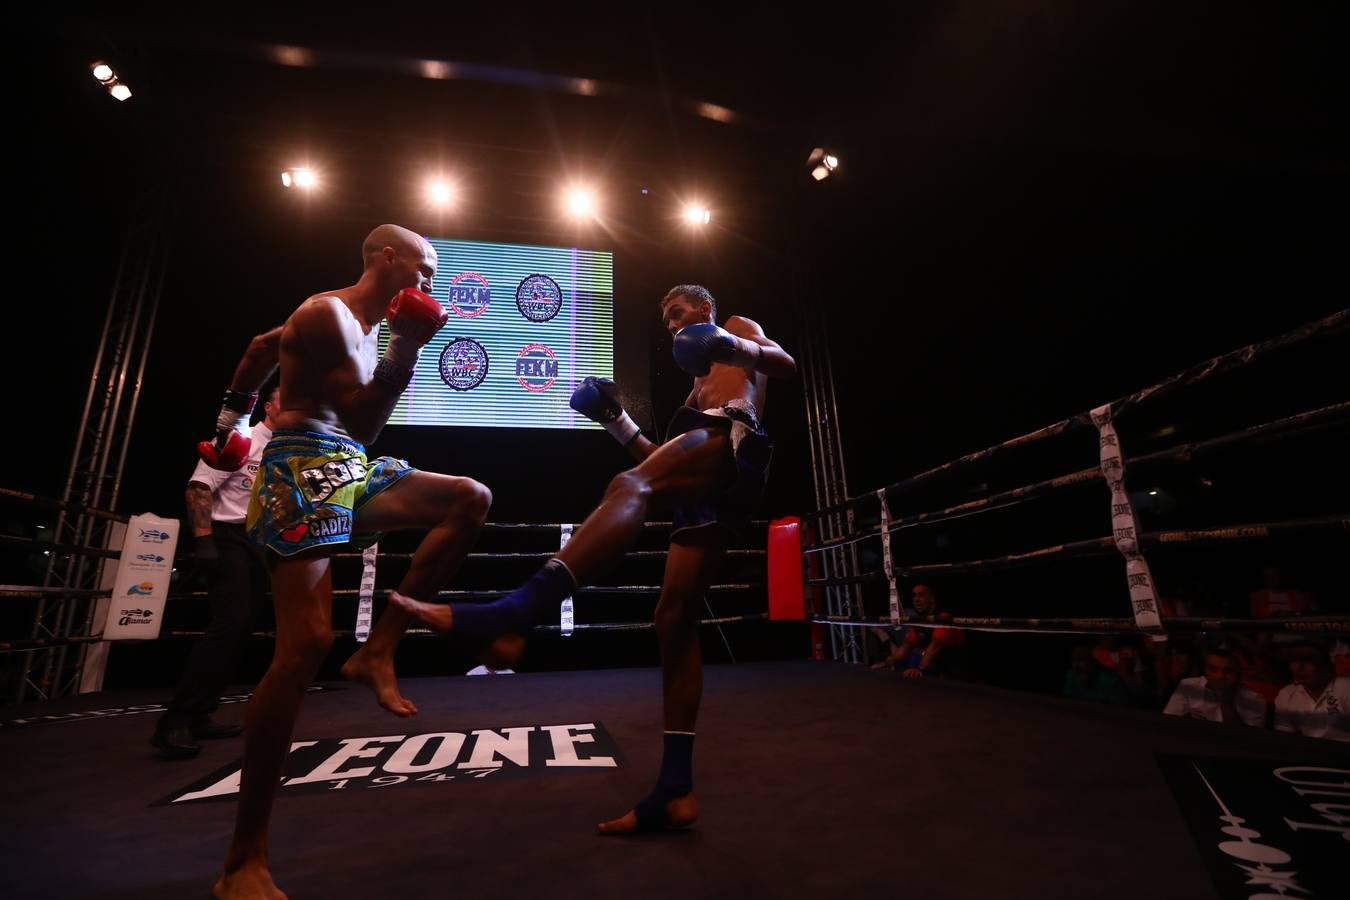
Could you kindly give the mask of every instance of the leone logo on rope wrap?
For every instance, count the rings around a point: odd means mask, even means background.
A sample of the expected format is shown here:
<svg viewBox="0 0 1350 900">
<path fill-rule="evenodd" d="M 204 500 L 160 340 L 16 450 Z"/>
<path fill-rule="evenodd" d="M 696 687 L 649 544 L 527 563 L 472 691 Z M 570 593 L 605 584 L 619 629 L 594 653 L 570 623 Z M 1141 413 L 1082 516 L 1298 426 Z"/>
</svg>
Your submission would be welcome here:
<svg viewBox="0 0 1350 900">
<path fill-rule="evenodd" d="M 518 310 L 528 321 L 542 323 L 553 319 L 561 309 L 563 298 L 561 289 L 554 279 L 545 274 L 532 274 L 521 281 L 517 287 L 516 296 Z"/>
</svg>

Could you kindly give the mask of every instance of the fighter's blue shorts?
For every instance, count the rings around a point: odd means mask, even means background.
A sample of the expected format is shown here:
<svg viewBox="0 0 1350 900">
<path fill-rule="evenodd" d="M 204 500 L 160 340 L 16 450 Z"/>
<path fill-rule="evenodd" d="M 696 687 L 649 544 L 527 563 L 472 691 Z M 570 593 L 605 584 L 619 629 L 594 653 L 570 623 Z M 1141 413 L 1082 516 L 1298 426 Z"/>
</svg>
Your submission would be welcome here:
<svg viewBox="0 0 1350 900">
<path fill-rule="evenodd" d="M 749 523 L 765 486 L 774 443 L 764 431 L 749 404 L 730 404 L 712 414 L 684 406 L 677 410 L 671 421 L 666 434 L 667 441 L 696 428 L 715 428 L 728 430 L 731 434 L 736 475 L 734 481 L 718 493 L 701 500 L 677 504 L 673 511 L 673 535 L 699 528 L 720 526 L 734 533 L 742 531 Z"/>
<path fill-rule="evenodd" d="M 353 536 L 354 521 L 366 503 L 414 470 L 405 460 L 383 457 L 368 463 L 363 445 L 338 435 L 298 431 L 276 430 L 264 450 L 244 523 L 251 539 L 281 556 L 290 556 L 318 546 L 349 543 L 359 548 L 375 543 L 381 535 L 373 532 Z"/>
</svg>

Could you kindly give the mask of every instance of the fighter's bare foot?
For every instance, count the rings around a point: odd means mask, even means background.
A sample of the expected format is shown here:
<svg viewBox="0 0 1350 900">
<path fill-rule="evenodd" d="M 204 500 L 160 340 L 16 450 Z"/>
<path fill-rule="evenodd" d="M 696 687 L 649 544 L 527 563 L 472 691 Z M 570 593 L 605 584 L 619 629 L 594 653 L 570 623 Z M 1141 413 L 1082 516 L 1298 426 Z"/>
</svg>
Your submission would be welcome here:
<svg viewBox="0 0 1350 900">
<path fill-rule="evenodd" d="M 341 673 L 345 679 L 366 684 L 374 690 L 379 704 L 398 717 L 409 717 L 417 714 L 417 706 L 399 693 L 392 657 L 373 653 L 368 645 L 360 648 L 341 668 Z"/>
<path fill-rule="evenodd" d="M 287 900 L 287 895 L 276 886 L 266 865 L 259 862 L 248 864 L 222 875 L 213 887 L 212 893 L 216 900 Z"/>
<path fill-rule="evenodd" d="M 689 828 L 697 819 L 699 811 L 696 796 L 692 792 L 672 799 L 666 803 L 667 822 L 659 825 L 645 825 L 639 822 L 636 812 L 632 810 L 620 817 L 597 825 L 597 833 L 603 835 L 624 835 L 642 832 L 653 832 Z"/>
<path fill-rule="evenodd" d="M 389 603 L 397 607 L 417 621 L 438 632 L 444 633 L 451 630 L 453 622 L 452 608 L 446 604 L 426 603 L 392 590 L 389 595 Z"/>
</svg>

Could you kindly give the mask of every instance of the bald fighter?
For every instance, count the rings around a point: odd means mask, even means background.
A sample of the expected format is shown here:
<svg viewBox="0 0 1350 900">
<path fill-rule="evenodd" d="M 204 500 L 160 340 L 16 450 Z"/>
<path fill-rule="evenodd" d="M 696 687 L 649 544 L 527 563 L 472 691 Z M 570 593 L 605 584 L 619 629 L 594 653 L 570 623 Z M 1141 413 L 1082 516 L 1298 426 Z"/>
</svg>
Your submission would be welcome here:
<svg viewBox="0 0 1350 900">
<path fill-rule="evenodd" d="M 472 479 L 418 471 L 399 458 L 367 459 L 364 446 L 376 439 L 412 378 L 420 350 L 443 326 L 448 315 L 430 295 L 437 264 L 435 249 L 419 235 L 396 225 L 381 225 L 368 235 L 362 246 L 364 269 L 355 285 L 311 296 L 277 329 L 255 338 L 239 365 L 217 422 L 217 436 L 199 447 L 208 464 L 229 468 L 248 456 L 247 439 L 235 429 L 237 420 L 245 421 L 258 387 L 279 363 L 282 407 L 275 417 L 275 430 L 263 453 L 246 520 L 249 535 L 266 548 L 277 620 L 275 654 L 248 707 L 240 798 L 233 841 L 213 894 L 218 898 L 284 898 L 269 872 L 268 824 L 303 694 L 331 646 L 331 554 L 375 542 L 383 531 L 427 529 L 396 594 L 431 601 L 461 564 L 486 518 L 491 501 L 489 489 Z M 380 705 L 398 716 L 412 716 L 417 707 L 398 690 L 392 657 L 410 617 L 393 604 L 380 617 L 368 641 L 342 667 L 343 676 L 370 685 Z M 383 357 L 376 352 L 382 319 L 391 337 Z"/>
</svg>

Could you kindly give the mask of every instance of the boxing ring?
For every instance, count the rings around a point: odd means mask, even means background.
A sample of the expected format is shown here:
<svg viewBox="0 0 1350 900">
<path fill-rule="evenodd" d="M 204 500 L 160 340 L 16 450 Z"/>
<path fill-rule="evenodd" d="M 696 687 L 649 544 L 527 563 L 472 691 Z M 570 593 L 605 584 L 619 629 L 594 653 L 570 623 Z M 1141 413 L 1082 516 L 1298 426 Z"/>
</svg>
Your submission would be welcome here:
<svg viewBox="0 0 1350 900">
<path fill-rule="evenodd" d="M 696 765 L 703 815 L 691 832 L 623 839 L 593 836 L 593 824 L 623 811 L 647 789 L 660 757 L 659 673 L 650 669 L 419 679 L 405 685 L 422 710 L 411 722 L 387 717 L 363 688 L 329 685 L 305 699 L 295 740 L 321 742 L 318 756 L 295 755 L 289 780 L 311 776 L 347 742 L 379 754 L 345 761 L 330 780 L 281 788 L 272 836 L 277 875 L 293 897 L 486 895 L 501 890 L 569 897 L 628 895 L 663 897 L 879 896 L 903 876 L 908 889 L 932 897 L 1005 896 L 1212 897 L 1209 875 L 1155 761 L 1157 756 L 1274 758 L 1315 767 L 1344 766 L 1344 748 L 1302 738 L 950 682 L 908 682 L 883 672 L 803 661 L 709 666 Z M 218 870 L 233 818 L 232 794 L 177 803 L 172 799 L 219 782 L 237 764 L 238 742 L 212 742 L 189 764 L 163 764 L 145 743 L 158 691 L 77 697 L 14 711 L 15 719 L 36 713 L 62 718 L 0 727 L 0 748 L 8 773 L 0 797 L 13 823 L 0 855 L 12 897 L 155 898 L 203 896 Z M 595 724 L 596 742 L 576 745 L 579 757 L 613 756 L 615 766 L 549 767 L 549 747 L 522 772 L 446 768 L 394 775 L 393 755 L 418 734 L 551 727 Z"/>
<path fill-rule="evenodd" d="M 1079 414 L 913 475 L 876 491 L 847 498 L 805 516 L 815 535 L 803 549 L 803 581 L 815 594 L 813 623 L 829 626 L 833 658 L 862 663 L 865 654 L 855 637 L 857 628 L 908 625 L 927 628 L 948 626 L 995 632 L 1141 633 L 1158 639 L 1169 633 L 1292 630 L 1309 634 L 1350 633 L 1350 615 L 1250 618 L 1163 616 L 1147 557 L 1152 553 L 1198 546 L 1267 542 L 1317 534 L 1350 535 L 1350 509 L 1323 516 L 1275 521 L 1222 522 L 1209 527 L 1144 532 L 1126 484 L 1127 474 L 1191 461 L 1271 441 L 1318 433 L 1350 422 L 1350 398 L 1293 413 L 1232 432 L 1131 457 L 1115 425 L 1145 405 L 1316 341 L 1343 341 L 1350 323 L 1350 311 L 1344 310 L 1287 334 L 1217 356 L 1151 386 Z M 901 609 L 898 580 L 947 578 L 1117 553 L 1124 558 L 1129 615 L 1048 617 L 1000 616 L 938 618 L 907 615 Z M 898 559 L 892 548 L 896 535 L 909 530 L 1019 507 L 1032 501 L 1098 484 L 1109 489 L 1100 506 L 1111 533 L 978 560 L 926 563 Z M 1067 434 L 1095 429 L 1100 454 L 1094 465 L 936 509 L 895 515 L 892 506 L 915 490 L 999 460 L 1013 450 L 1031 448 Z M 863 571 L 859 566 L 858 545 L 874 540 L 880 567 Z M 868 616 L 867 586 L 878 586 L 885 617 Z M 873 523 L 861 528 L 857 520 L 865 510 Z"/>
<path fill-rule="evenodd" d="M 1242 804 L 1237 785 L 1260 777 L 1287 787 L 1299 772 L 1344 772 L 1345 786 L 1325 789 L 1350 796 L 1345 744 L 952 681 L 910 680 L 868 669 L 864 628 L 909 625 L 1000 632 L 1177 634 L 1274 629 L 1321 635 L 1350 633 L 1350 615 L 1260 619 L 1163 616 L 1149 562 L 1164 551 L 1325 535 L 1346 538 L 1350 514 L 1144 532 L 1125 486 L 1127 474 L 1345 425 L 1350 399 L 1302 410 L 1230 433 L 1131 456 L 1129 416 L 1143 405 L 1312 342 L 1344 341 L 1350 314 L 1344 311 L 1283 336 L 1217 357 L 1141 391 L 866 494 L 836 497 L 799 520 L 759 521 L 709 596 L 703 626 L 732 661 L 737 629 L 784 629 L 812 659 L 708 665 L 696 767 L 702 815 L 692 831 L 654 837 L 599 838 L 591 827 L 628 809 L 648 787 L 660 759 L 660 671 L 645 668 L 404 679 L 403 690 L 421 709 L 414 720 L 391 719 L 360 686 L 320 681 L 303 705 L 271 832 L 277 879 L 294 897 L 475 895 L 507 889 L 577 897 L 629 893 L 655 897 L 840 895 L 1005 896 L 1234 896 L 1224 878 L 1249 877 L 1248 895 L 1327 896 L 1320 873 L 1350 839 L 1350 829 L 1300 806 L 1299 851 Z M 8 773 L 0 798 L 15 823 L 0 860 L 19 897 L 145 898 L 202 895 L 217 874 L 233 818 L 240 744 L 210 741 L 191 762 L 163 764 L 144 741 L 165 690 L 61 696 L 0 710 L 0 748 Z M 1125 569 L 1120 615 L 921 617 L 901 608 L 901 582 L 1045 565 L 1084 557 L 1116 557 Z M 925 563 L 896 551 L 896 535 L 1102 485 L 1100 504 L 1109 534 L 978 559 Z M 670 523 L 654 522 L 611 582 L 587 589 L 530 643 L 557 649 L 648 630 L 633 599 L 660 591 L 636 574 L 665 557 L 655 546 Z M 1098 455 L 1066 474 L 934 508 L 897 511 L 915 489 L 1071 432 L 1094 432 Z M 572 527 L 564 523 L 491 523 L 466 568 L 446 600 L 489 599 L 554 552 Z M 386 549 L 337 555 L 339 574 L 334 619 L 340 638 L 359 638 L 409 554 Z M 94 622 L 94 605 L 109 591 L 3 584 L 0 602 L 67 603 L 66 618 Z M 5 655 L 66 648 L 77 663 L 102 641 L 95 632 L 0 642 Z M 45 550 L 105 562 L 119 555 L 107 547 L 48 544 Z M 838 441 L 837 418 L 812 413 L 812 442 Z M 5 489 L 5 501 L 73 511 L 72 504 Z M 204 595 L 179 586 L 170 603 L 191 612 Z M 240 715 L 247 686 L 227 696 L 222 718 Z M 168 640 L 202 633 L 191 626 L 165 629 Z M 1217 857 L 1201 832 L 1206 815 L 1213 826 Z M 1187 765 L 1200 775 L 1210 795 L 1195 792 Z"/>
</svg>

